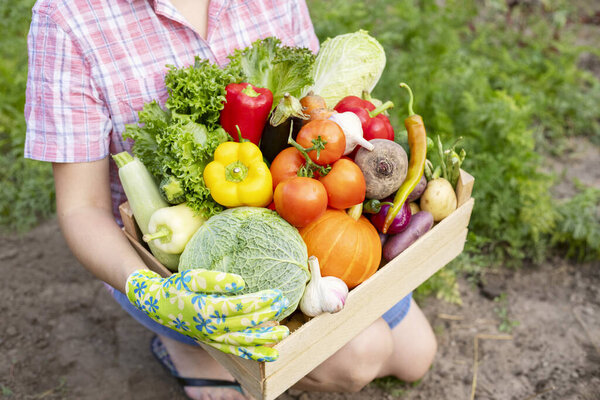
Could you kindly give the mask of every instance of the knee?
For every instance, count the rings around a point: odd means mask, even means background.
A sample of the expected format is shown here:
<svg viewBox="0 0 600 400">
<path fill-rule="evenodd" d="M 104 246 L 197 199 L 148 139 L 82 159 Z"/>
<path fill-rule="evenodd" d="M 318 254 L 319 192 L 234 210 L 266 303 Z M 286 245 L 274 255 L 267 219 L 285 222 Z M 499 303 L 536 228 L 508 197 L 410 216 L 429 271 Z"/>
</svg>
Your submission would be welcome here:
<svg viewBox="0 0 600 400">
<path fill-rule="evenodd" d="M 436 355 L 438 347 L 437 340 L 432 331 L 431 335 L 427 335 L 418 343 L 416 348 L 414 348 L 414 355 L 412 367 L 403 371 L 402 376 L 398 376 L 396 377 L 406 382 L 415 382 L 423 378 L 430 369 Z"/>
<path fill-rule="evenodd" d="M 341 391 L 348 392 L 358 392 L 376 378 L 382 367 L 393 353 L 393 342 L 389 329 L 387 325 L 379 327 L 377 323 L 369 328 L 367 332 L 351 342 L 343 348 L 345 354 L 344 361 L 337 365 L 338 370 L 335 374 L 337 377 Z"/>
<path fill-rule="evenodd" d="M 353 356 L 348 362 L 340 366 L 338 374 L 342 391 L 349 392 L 357 392 L 361 390 L 376 378 L 379 371 L 384 364 L 385 360 L 390 357 L 392 350 L 384 346 L 376 345 L 369 348 L 353 348 L 350 350 Z"/>
<path fill-rule="evenodd" d="M 391 332 L 386 322 L 380 319 L 367 328 L 320 365 L 294 387 L 301 390 L 325 392 L 357 392 L 376 378 L 387 361 L 393 353 L 394 344 Z"/>
</svg>

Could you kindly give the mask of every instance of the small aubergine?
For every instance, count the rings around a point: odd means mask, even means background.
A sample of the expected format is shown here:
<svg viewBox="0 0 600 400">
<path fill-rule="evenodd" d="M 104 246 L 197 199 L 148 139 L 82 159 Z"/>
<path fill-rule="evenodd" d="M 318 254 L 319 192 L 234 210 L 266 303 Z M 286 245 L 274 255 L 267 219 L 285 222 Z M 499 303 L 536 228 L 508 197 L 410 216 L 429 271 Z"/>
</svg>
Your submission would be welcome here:
<svg viewBox="0 0 600 400">
<path fill-rule="evenodd" d="M 388 230 L 387 234 L 396 234 L 401 232 L 405 230 L 408 226 L 411 220 L 412 212 L 411 214 L 409 203 L 405 202 L 402 207 L 400 211 L 394 219 Z M 388 204 L 383 204 L 379 212 L 371 217 L 371 222 L 379 232 L 383 232 L 383 227 L 388 211 L 391 206 Z"/>
<path fill-rule="evenodd" d="M 400 233 L 389 236 L 384 245 L 382 251 L 382 255 L 385 260 L 388 261 L 392 260 L 409 247 L 432 228 L 434 224 L 433 215 L 426 211 L 420 211 L 413 215 L 407 228 Z"/>
<path fill-rule="evenodd" d="M 302 120 L 309 118 L 303 113 L 300 101 L 288 93 L 286 93 L 272 113 L 268 123 L 264 127 L 259 147 L 264 157 L 270 164 L 280 152 L 289 146 L 288 141 L 291 129 L 292 131 L 292 138 L 295 139 L 302 126 Z"/>
<path fill-rule="evenodd" d="M 425 190 L 427 186 L 427 180 L 425 176 L 425 174 L 423 174 L 418 184 L 408 196 L 406 202 L 412 202 L 418 199 L 422 195 Z"/>
</svg>

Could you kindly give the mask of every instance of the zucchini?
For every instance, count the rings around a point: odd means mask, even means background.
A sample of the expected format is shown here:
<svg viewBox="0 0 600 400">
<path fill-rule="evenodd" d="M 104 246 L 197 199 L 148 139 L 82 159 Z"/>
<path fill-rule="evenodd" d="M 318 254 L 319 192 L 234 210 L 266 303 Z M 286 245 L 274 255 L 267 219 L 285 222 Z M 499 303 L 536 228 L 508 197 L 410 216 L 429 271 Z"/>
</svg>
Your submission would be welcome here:
<svg viewBox="0 0 600 400">
<path fill-rule="evenodd" d="M 146 168 L 139 159 L 133 157 L 126 151 L 112 156 L 119 169 L 119 176 L 133 214 L 142 234 L 149 234 L 148 224 L 153 213 L 160 208 L 168 207 L 169 205 L 162 197 L 156 184 L 153 178 Z M 166 253 L 157 248 L 154 244 L 148 243 L 150 249 L 153 255 L 164 265 L 171 270 L 176 271 L 179 263 L 179 255 Z"/>
</svg>

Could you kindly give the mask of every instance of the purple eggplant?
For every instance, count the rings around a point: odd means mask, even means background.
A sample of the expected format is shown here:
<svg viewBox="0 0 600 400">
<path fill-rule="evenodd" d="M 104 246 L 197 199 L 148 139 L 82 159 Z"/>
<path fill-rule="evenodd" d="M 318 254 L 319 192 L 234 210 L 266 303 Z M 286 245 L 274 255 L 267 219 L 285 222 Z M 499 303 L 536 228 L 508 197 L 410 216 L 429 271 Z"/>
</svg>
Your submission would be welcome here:
<svg viewBox="0 0 600 400">
<path fill-rule="evenodd" d="M 406 229 L 411 219 L 411 213 L 409 203 L 405 202 L 401 209 L 396 216 L 388 230 L 388 234 L 394 234 L 399 233 Z M 379 212 L 371 217 L 371 222 L 380 233 L 383 229 L 384 224 L 390 205 L 386 204 L 382 204 Z"/>
</svg>

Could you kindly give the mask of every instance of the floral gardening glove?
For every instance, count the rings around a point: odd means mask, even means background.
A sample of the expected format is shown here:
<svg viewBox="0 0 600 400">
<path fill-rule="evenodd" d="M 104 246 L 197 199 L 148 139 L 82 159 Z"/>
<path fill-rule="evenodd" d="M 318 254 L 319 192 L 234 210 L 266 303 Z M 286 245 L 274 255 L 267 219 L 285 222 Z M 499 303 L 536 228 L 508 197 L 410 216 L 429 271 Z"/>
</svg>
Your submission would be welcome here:
<svg viewBox="0 0 600 400">
<path fill-rule="evenodd" d="M 278 356 L 277 350 L 266 346 L 276 343 L 289 335 L 287 326 L 258 326 L 264 322 L 273 320 L 284 312 L 288 305 L 288 301 L 279 290 L 265 290 L 255 293 L 240 295 L 234 295 L 244 289 L 245 283 L 239 275 L 215 271 L 196 269 L 176 273 L 165 279 L 151 270 L 138 270 L 130 275 L 126 284 L 126 294 L 131 303 L 157 322 L 174 330 L 226 353 L 258 361 L 275 361 Z"/>
</svg>

